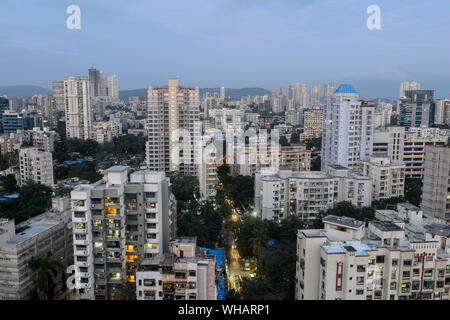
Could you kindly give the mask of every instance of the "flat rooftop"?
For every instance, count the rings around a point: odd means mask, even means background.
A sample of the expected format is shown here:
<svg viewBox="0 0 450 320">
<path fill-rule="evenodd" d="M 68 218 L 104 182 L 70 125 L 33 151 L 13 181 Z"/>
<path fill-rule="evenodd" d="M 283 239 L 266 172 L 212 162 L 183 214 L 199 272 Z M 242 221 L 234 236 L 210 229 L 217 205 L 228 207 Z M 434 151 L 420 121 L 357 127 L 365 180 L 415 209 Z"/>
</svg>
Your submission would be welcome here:
<svg viewBox="0 0 450 320">
<path fill-rule="evenodd" d="M 371 221 L 370 224 L 374 225 L 376 228 L 382 231 L 402 231 L 403 229 L 394 223 L 390 221 Z"/>
<path fill-rule="evenodd" d="M 427 232 L 437 235 L 446 237 L 450 237 L 450 225 L 448 225 L 433 223 L 434 224 L 429 224 L 424 227 Z"/>
<path fill-rule="evenodd" d="M 403 203 L 398 203 L 398 205 L 399 205 L 406 208 L 410 210 L 420 210 L 420 208 L 410 203 L 406 202 L 401 202 Z"/>
<path fill-rule="evenodd" d="M 323 218 L 323 222 L 328 222 L 342 225 L 353 228 L 359 228 L 365 224 L 365 222 L 357 220 L 353 218 L 342 216 L 329 215 Z"/>
</svg>

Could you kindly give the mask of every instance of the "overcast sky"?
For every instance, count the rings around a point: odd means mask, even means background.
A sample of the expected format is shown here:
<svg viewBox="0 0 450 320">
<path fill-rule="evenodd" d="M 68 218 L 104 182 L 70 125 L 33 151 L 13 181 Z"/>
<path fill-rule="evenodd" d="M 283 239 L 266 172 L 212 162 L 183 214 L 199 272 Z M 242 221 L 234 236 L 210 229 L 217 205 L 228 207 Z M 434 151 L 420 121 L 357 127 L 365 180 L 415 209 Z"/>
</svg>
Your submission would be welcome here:
<svg viewBox="0 0 450 320">
<path fill-rule="evenodd" d="M 167 83 L 167 78 L 179 75 L 181 85 L 236 88 L 257 86 L 272 90 L 297 82 L 307 84 L 350 83 L 367 99 L 378 97 L 397 98 L 400 82 L 406 80 L 420 81 L 423 89 L 436 89 L 439 97 L 450 96 L 450 1 L 442 0 L 177 0 L 0 0 L 0 86 L 21 85 L 36 85 L 51 89 L 51 80 L 64 79 L 71 75 L 87 75 L 87 69 L 93 66 L 109 75 L 118 74 L 120 89 L 134 89 Z M 81 9 L 81 30 L 70 30 L 66 28 L 67 6 L 77 4 Z M 368 30 L 366 8 L 374 4 L 381 8 L 381 30 Z"/>
</svg>

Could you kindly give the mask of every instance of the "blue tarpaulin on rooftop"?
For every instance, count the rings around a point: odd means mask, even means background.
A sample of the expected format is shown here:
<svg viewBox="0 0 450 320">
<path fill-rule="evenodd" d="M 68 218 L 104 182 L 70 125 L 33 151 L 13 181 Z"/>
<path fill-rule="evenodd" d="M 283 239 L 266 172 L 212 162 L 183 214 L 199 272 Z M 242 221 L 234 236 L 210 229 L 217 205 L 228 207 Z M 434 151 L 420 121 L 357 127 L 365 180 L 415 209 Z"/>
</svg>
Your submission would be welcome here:
<svg viewBox="0 0 450 320">
<path fill-rule="evenodd" d="M 225 251 L 222 247 L 222 249 L 211 249 L 202 247 L 198 247 L 199 249 L 207 251 L 206 252 L 206 254 L 215 256 L 217 265 L 223 269 L 221 270 L 225 270 Z M 220 300 L 226 300 L 226 279 L 219 279 L 221 278 L 217 279 L 217 288 L 218 292 L 217 299 Z"/>
</svg>

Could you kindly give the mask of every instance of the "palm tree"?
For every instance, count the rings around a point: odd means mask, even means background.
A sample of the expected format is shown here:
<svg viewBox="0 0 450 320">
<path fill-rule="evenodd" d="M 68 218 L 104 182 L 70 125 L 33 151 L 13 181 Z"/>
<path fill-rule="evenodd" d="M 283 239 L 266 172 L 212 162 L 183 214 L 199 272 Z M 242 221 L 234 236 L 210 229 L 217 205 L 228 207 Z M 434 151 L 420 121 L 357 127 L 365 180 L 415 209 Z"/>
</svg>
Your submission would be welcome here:
<svg viewBox="0 0 450 320">
<path fill-rule="evenodd" d="M 29 265 L 30 269 L 36 273 L 36 286 L 39 292 L 45 295 L 48 300 L 53 300 L 55 293 L 55 283 L 54 278 L 58 275 L 58 270 L 62 267 L 60 262 L 50 259 L 52 253 L 45 253 L 42 257 L 29 260 Z"/>
</svg>

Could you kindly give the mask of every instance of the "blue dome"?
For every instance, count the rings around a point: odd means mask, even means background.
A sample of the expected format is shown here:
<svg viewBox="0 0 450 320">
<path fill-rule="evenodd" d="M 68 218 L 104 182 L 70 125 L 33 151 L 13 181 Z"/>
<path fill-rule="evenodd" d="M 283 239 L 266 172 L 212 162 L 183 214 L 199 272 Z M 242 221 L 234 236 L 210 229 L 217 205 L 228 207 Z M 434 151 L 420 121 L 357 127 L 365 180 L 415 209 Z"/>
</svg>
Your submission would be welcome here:
<svg viewBox="0 0 450 320">
<path fill-rule="evenodd" d="M 340 85 L 338 89 L 334 92 L 337 93 L 358 93 L 353 87 L 352 85 L 348 84 L 342 84 L 344 85 Z"/>
</svg>

